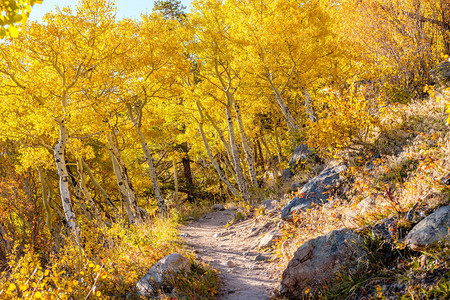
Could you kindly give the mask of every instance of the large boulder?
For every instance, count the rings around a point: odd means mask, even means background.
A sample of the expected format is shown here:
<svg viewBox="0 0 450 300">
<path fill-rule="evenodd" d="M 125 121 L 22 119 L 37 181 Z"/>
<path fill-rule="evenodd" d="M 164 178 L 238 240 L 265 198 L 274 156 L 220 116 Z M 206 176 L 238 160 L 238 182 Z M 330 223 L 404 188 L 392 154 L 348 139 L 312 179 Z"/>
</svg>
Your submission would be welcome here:
<svg viewBox="0 0 450 300">
<path fill-rule="evenodd" d="M 292 220 L 294 212 L 299 212 L 304 211 L 312 206 L 313 203 L 318 204 L 323 204 L 327 202 L 329 197 L 339 185 L 341 181 L 340 178 L 340 173 L 344 172 L 347 168 L 345 165 L 337 165 L 339 166 L 330 167 L 325 169 L 317 176 L 304 185 L 297 196 L 290 201 L 282 210 L 281 217 L 284 220 Z"/>
<path fill-rule="evenodd" d="M 289 168 L 283 170 L 282 177 L 282 182 L 286 182 L 290 180 L 294 175 L 295 171 L 299 164 L 305 161 L 311 157 L 313 153 L 312 152 L 307 145 L 303 144 L 300 144 L 295 148 L 293 153 L 289 160 Z"/>
<path fill-rule="evenodd" d="M 282 173 L 282 182 L 288 182 L 294 175 L 294 174 L 291 170 L 290 168 L 286 168 L 288 169 L 284 169 Z"/>
<path fill-rule="evenodd" d="M 424 250 L 431 247 L 440 242 L 449 242 L 450 214 L 450 206 L 445 206 L 440 208 L 436 211 L 425 218 L 416 225 L 408 234 L 405 239 L 406 244 L 413 250 Z"/>
<path fill-rule="evenodd" d="M 311 157 L 312 153 L 308 146 L 304 144 L 300 144 L 295 148 L 293 153 L 289 160 L 289 167 L 293 170 L 295 170 L 296 166 L 300 163 L 306 160 Z"/>
<path fill-rule="evenodd" d="M 168 283 L 168 279 L 175 274 L 179 272 L 183 272 L 187 273 L 190 272 L 190 260 L 184 257 L 178 253 L 174 253 L 165 257 L 152 266 L 149 270 L 136 284 L 136 290 L 139 295 L 145 297 L 151 297 L 158 289 L 165 288 L 170 288 L 170 284 Z"/>
<path fill-rule="evenodd" d="M 363 238 L 348 229 L 334 231 L 305 243 L 297 250 L 283 273 L 280 290 L 283 295 L 291 299 L 299 299 L 303 298 L 308 290 L 310 296 L 315 296 L 325 285 L 329 286 L 337 282 L 340 275 L 348 274 L 353 275 L 366 265 L 368 252 L 365 247 Z"/>
<path fill-rule="evenodd" d="M 434 80 L 435 81 L 440 84 L 446 85 L 450 80 L 450 59 L 449 61 L 445 61 L 439 64 L 436 68 L 431 71 L 431 74 Z"/>
</svg>

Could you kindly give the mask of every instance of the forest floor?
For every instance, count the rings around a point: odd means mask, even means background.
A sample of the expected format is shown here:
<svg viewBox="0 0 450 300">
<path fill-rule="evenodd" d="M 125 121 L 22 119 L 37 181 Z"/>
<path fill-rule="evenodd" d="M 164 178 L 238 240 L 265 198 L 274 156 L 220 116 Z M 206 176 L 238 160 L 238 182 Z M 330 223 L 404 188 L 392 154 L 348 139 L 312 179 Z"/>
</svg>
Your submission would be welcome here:
<svg viewBox="0 0 450 300">
<path fill-rule="evenodd" d="M 235 220 L 236 210 L 232 208 L 227 210 L 211 212 L 206 214 L 198 220 L 191 222 L 180 228 L 187 244 L 196 255 L 196 259 L 207 263 L 220 272 L 219 277 L 221 281 L 221 286 L 218 297 L 219 300 L 230 299 L 256 300 L 265 299 L 270 299 L 273 292 L 278 287 L 281 270 L 277 263 L 276 257 L 269 253 L 259 252 L 256 249 L 262 234 L 271 224 L 261 227 L 257 219 L 249 219 L 234 223 L 228 226 L 229 222 Z"/>
</svg>

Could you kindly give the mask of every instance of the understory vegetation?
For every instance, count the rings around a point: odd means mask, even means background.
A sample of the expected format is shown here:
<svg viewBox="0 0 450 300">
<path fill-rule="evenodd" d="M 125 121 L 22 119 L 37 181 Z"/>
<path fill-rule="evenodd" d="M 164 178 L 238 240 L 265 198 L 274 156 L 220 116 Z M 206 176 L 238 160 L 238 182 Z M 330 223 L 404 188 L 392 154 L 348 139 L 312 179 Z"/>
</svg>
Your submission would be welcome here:
<svg viewBox="0 0 450 300">
<path fill-rule="evenodd" d="M 348 166 L 343 183 L 325 206 L 314 206 L 283 225 L 283 233 L 274 250 L 284 266 L 298 248 L 307 241 L 336 229 L 347 227 L 360 231 L 372 255 L 364 272 L 351 277 L 341 273 L 341 284 L 324 288 L 321 299 L 365 299 L 397 297 L 403 299 L 443 299 L 450 296 L 449 250 L 447 246 L 424 253 L 411 251 L 400 241 L 416 221 L 415 217 L 450 203 L 450 187 L 439 180 L 450 172 L 450 0 L 376 0 L 308 1 L 194 0 L 188 14 L 178 0 L 157 0 L 154 11 L 135 19 L 118 19 L 114 2 L 105 0 L 81 0 L 75 9 L 65 8 L 48 14 L 39 22 L 22 22 L 35 1 L 17 1 L 23 10 L 13 10 L 1 4 L 0 58 L 0 299 L 139 299 L 133 287 L 154 263 L 170 253 L 180 253 L 191 259 L 191 274 L 173 274 L 170 290 L 161 289 L 155 297 L 163 299 L 215 299 L 219 289 L 218 271 L 196 260 L 180 239 L 177 228 L 187 220 L 197 219 L 215 203 L 238 203 L 242 208 L 232 223 L 250 216 L 264 215 L 264 210 L 255 208 L 262 200 L 283 198 L 284 203 L 299 192 L 288 187 L 292 183 L 305 183 L 328 165 L 345 162 Z M 289 164 L 288 159 L 298 144 L 307 145 L 314 157 L 296 164 L 292 179 L 281 179 Z M 395 217 L 394 242 L 384 245 L 371 229 L 379 220 Z"/>
</svg>

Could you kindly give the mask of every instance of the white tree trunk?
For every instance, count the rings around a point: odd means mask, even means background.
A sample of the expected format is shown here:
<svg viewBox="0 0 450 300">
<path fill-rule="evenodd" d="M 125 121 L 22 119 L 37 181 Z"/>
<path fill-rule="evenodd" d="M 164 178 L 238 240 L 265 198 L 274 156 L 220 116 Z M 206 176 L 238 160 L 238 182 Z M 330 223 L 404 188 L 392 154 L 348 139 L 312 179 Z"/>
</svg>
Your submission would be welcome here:
<svg viewBox="0 0 450 300">
<path fill-rule="evenodd" d="M 174 199 L 175 203 L 178 203 L 179 197 L 178 192 L 179 187 L 178 186 L 178 178 L 176 165 L 176 161 L 174 159 L 173 161 L 173 167 L 174 185 L 174 194 L 175 192 Z"/>
<path fill-rule="evenodd" d="M 255 190 L 258 186 L 258 183 L 256 175 L 256 170 L 253 156 L 251 148 L 249 144 L 248 138 L 245 132 L 245 130 L 239 106 L 235 99 L 233 99 L 234 101 L 234 106 L 238 123 L 243 148 L 246 158 L 248 166 L 248 169 L 252 185 L 252 186 Z"/>
<path fill-rule="evenodd" d="M 203 142 L 209 158 L 219 176 L 219 177 L 226 185 L 233 195 L 237 198 L 239 198 L 239 193 L 230 181 L 217 162 L 214 157 L 210 148 L 205 134 L 203 128 L 203 116 L 202 111 L 198 103 L 197 102 L 197 106 L 200 116 L 201 119 L 199 123 L 199 131 L 202 137 Z"/>
<path fill-rule="evenodd" d="M 95 187 L 99 190 L 103 197 L 114 210 L 117 211 L 117 207 L 116 207 L 107 193 L 101 186 L 95 178 L 92 173 L 92 172 L 87 164 L 84 160 L 85 159 L 81 159 L 82 164 L 84 169 L 90 178 Z"/>
<path fill-rule="evenodd" d="M 292 134 L 299 131 L 300 127 L 298 126 L 289 109 L 285 102 L 281 93 L 272 80 L 269 75 L 267 77 L 273 92 L 275 98 L 282 112 L 286 122 L 288 126 L 289 132 Z"/>
<path fill-rule="evenodd" d="M 232 160 L 232 153 L 231 148 L 228 142 L 227 142 L 224 134 L 220 127 L 218 126 L 216 121 L 209 115 L 207 111 L 203 110 L 202 112 L 203 112 L 205 116 L 210 122 L 213 126 L 219 136 L 220 139 L 225 148 L 227 153 L 230 160 Z M 203 107 L 199 107 L 202 109 L 203 109 Z"/>
<path fill-rule="evenodd" d="M 58 170 L 59 180 L 60 193 L 62 201 L 62 205 L 64 213 L 68 228 L 71 230 L 77 242 L 80 243 L 80 230 L 77 223 L 75 214 L 72 207 L 71 196 L 69 188 L 69 177 L 66 164 L 65 157 L 65 148 L 68 142 L 69 138 L 68 130 L 65 124 L 65 120 L 64 119 L 60 120 L 57 120 L 59 127 L 60 138 L 54 149 L 54 156 L 57 169 Z"/>
<path fill-rule="evenodd" d="M 305 89 L 303 90 L 304 100 L 304 104 L 306 111 L 307 114 L 311 122 L 317 122 L 318 118 L 318 117 L 314 109 L 312 102 L 312 98 L 307 89 Z"/>
<path fill-rule="evenodd" d="M 226 114 L 228 126 L 229 131 L 230 145 L 232 151 L 234 166 L 236 172 L 237 180 L 240 192 L 242 197 L 245 202 L 250 202 L 250 197 L 248 191 L 248 184 L 243 174 L 239 152 L 237 148 L 236 143 L 234 131 L 234 127 L 231 113 L 232 99 L 232 95 L 227 91 L 227 97 Z"/>
<path fill-rule="evenodd" d="M 140 124 L 139 120 L 142 115 L 142 107 L 140 107 L 138 112 L 138 116 L 134 116 L 133 111 L 130 104 L 128 107 L 129 115 L 137 132 L 139 135 L 141 140 L 141 144 L 144 154 L 147 163 L 149 168 L 150 177 L 153 187 L 158 207 L 160 213 L 162 217 L 167 217 L 167 209 L 164 198 L 163 198 L 157 178 L 156 168 L 155 167 L 153 157 L 146 141 L 145 137 L 140 129 Z"/>
<path fill-rule="evenodd" d="M 38 168 L 39 178 L 41 184 L 42 192 L 42 198 L 44 207 L 46 214 L 46 225 L 50 233 L 52 233 L 52 224 L 51 226 L 52 211 L 49 202 L 49 197 L 50 193 L 49 188 L 48 188 L 46 183 L 44 171 L 40 168 Z"/>
<path fill-rule="evenodd" d="M 86 200 L 88 205 L 88 209 L 94 219 L 99 220 L 101 219 L 100 213 L 98 209 L 96 204 L 92 198 L 88 189 L 87 186 L 86 172 L 84 170 L 81 157 L 80 159 L 79 157 L 77 164 L 77 166 L 80 178 L 80 188 Z"/>
<path fill-rule="evenodd" d="M 116 176 L 116 180 L 120 190 L 124 203 L 127 214 L 128 219 L 130 224 L 138 223 L 142 222 L 140 215 L 139 209 L 137 205 L 137 200 L 134 191 L 130 185 L 130 181 L 126 172 L 125 166 L 120 156 L 120 153 L 112 139 L 111 134 L 108 134 L 107 136 L 111 158 L 112 158 L 113 168 Z"/>
</svg>

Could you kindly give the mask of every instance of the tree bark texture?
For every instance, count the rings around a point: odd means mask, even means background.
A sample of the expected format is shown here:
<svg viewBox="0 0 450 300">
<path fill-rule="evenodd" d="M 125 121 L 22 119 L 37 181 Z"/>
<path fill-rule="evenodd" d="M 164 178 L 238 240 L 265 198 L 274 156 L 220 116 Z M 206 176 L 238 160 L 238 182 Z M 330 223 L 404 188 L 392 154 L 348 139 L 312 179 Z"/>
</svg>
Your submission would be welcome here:
<svg viewBox="0 0 450 300">
<path fill-rule="evenodd" d="M 139 119 L 142 115 L 142 107 L 138 107 L 138 116 L 134 115 L 131 105 L 128 105 L 128 109 L 129 115 L 137 132 L 139 136 L 141 141 L 141 145 L 144 153 L 145 158 L 149 168 L 150 177 L 153 187 L 159 211 L 161 216 L 167 217 L 167 209 L 157 178 L 156 168 L 155 167 L 153 157 L 146 141 L 145 137 L 140 129 Z"/>
<path fill-rule="evenodd" d="M 80 235 L 81 233 L 77 223 L 75 214 L 72 207 L 71 196 L 69 188 L 69 177 L 66 164 L 65 157 L 65 148 L 68 142 L 69 138 L 68 130 L 65 124 L 65 119 L 60 119 L 62 120 L 58 120 L 59 130 L 60 135 L 59 140 L 54 149 L 54 156 L 57 169 L 58 170 L 59 180 L 60 193 L 62 201 L 62 205 L 64 213 L 68 228 L 70 229 L 75 238 L 77 243 L 80 243 Z"/>
<path fill-rule="evenodd" d="M 246 157 L 248 168 L 250 178 L 252 185 L 252 187 L 256 189 L 258 187 L 258 183 L 256 175 L 256 171 L 255 164 L 252 152 L 245 130 L 241 114 L 239 105 L 233 97 L 235 111 L 241 138 L 244 153 Z"/>
</svg>

